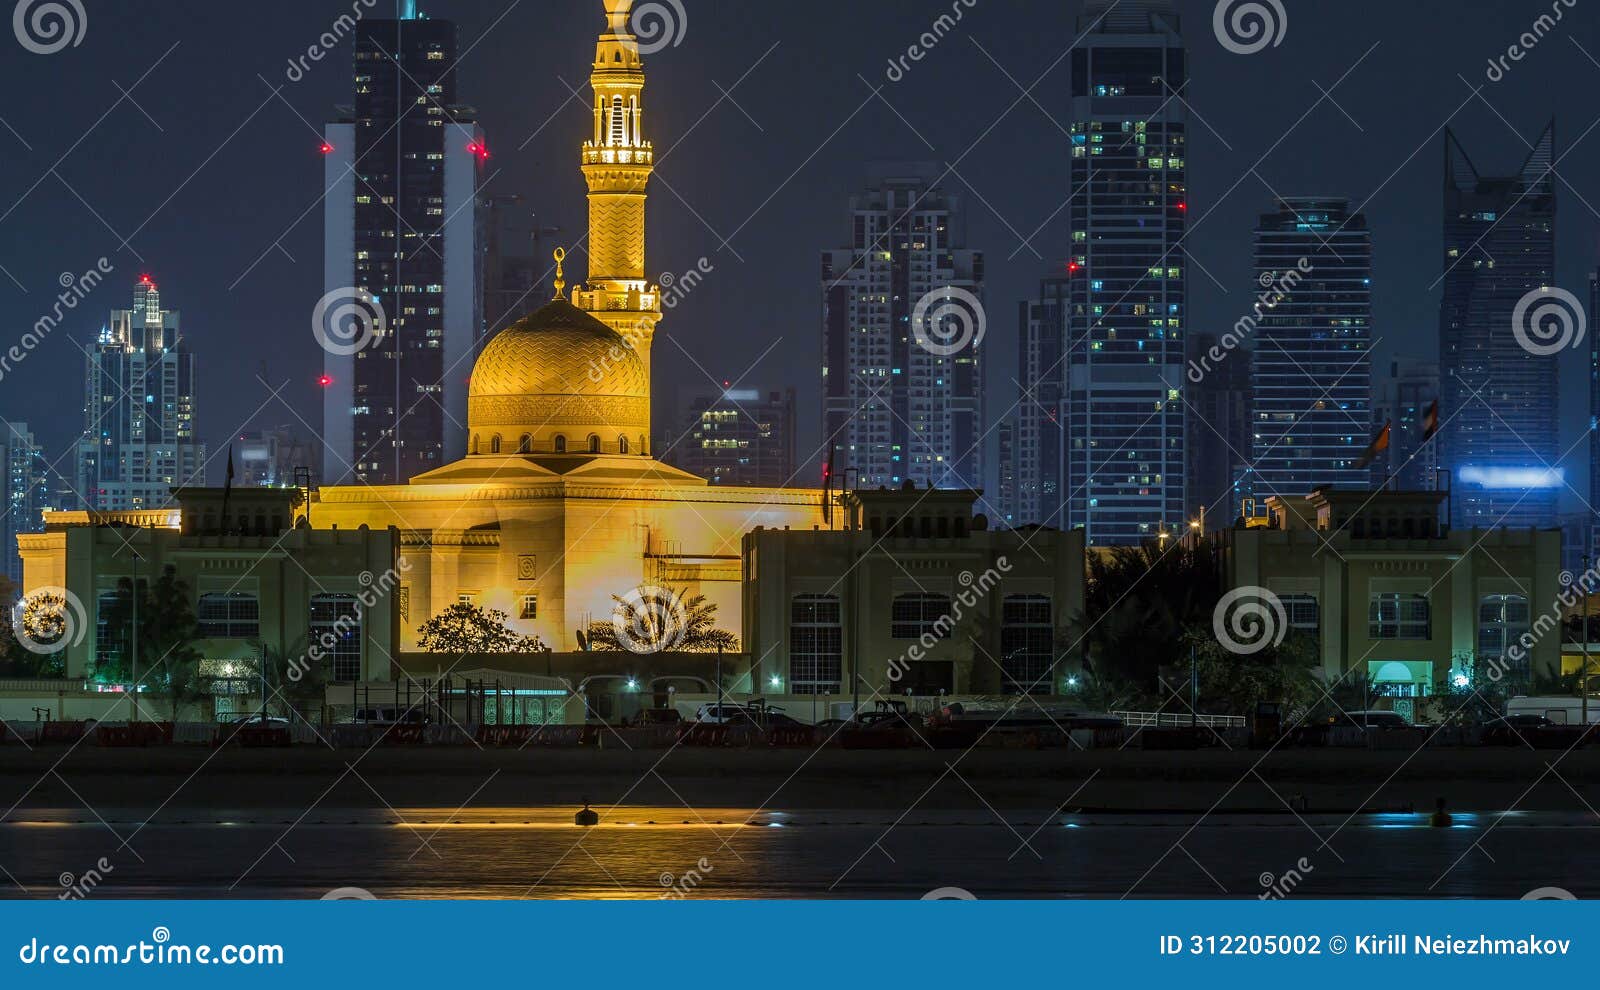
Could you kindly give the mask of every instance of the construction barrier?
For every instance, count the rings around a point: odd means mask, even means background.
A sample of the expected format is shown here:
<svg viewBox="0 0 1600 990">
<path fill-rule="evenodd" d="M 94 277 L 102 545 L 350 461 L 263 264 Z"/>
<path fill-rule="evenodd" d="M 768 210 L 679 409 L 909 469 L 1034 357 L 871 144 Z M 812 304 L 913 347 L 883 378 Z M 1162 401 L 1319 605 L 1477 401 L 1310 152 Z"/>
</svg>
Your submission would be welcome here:
<svg viewBox="0 0 1600 990">
<path fill-rule="evenodd" d="M 120 748 L 170 744 L 175 736 L 173 723 L 141 723 L 119 724 L 101 723 L 96 726 L 94 732 L 95 742 L 102 747 L 115 747 Z"/>
<path fill-rule="evenodd" d="M 74 743 L 79 741 L 89 729 L 90 723 L 83 721 L 52 721 L 39 724 L 39 729 L 36 739 L 39 744 L 60 743 Z"/>
<path fill-rule="evenodd" d="M 239 727 L 232 737 L 242 748 L 288 747 L 292 744 L 291 733 L 287 727 L 278 725 L 269 724 L 267 725 L 244 725 Z"/>
<path fill-rule="evenodd" d="M 426 735 L 426 727 L 419 724 L 398 724 L 389 726 L 380 739 L 384 745 L 417 745 L 428 741 Z"/>
<path fill-rule="evenodd" d="M 789 727 L 768 729 L 765 734 L 766 738 L 766 744 L 770 747 L 808 747 L 812 745 L 814 732 L 811 726 Z"/>
</svg>

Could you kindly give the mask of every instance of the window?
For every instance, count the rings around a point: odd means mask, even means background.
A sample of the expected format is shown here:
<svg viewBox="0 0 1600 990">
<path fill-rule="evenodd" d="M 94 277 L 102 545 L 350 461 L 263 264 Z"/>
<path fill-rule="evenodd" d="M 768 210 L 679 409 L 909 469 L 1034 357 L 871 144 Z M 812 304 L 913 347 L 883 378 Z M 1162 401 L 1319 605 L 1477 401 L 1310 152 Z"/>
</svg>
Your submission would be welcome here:
<svg viewBox="0 0 1600 990">
<path fill-rule="evenodd" d="M 107 590 L 99 593 L 97 600 L 95 661 L 96 668 L 109 663 L 119 654 L 123 646 L 122 640 L 125 633 L 124 629 L 112 629 L 110 623 L 110 614 L 116 607 L 119 597 L 118 590 Z"/>
<path fill-rule="evenodd" d="M 260 636 L 260 608 L 257 596 L 248 592 L 206 593 L 200 597 L 196 613 L 200 637 L 211 639 L 254 639 Z"/>
<path fill-rule="evenodd" d="M 458 593 L 458 603 L 465 605 L 473 605 L 476 601 L 476 594 L 470 592 Z"/>
<path fill-rule="evenodd" d="M 480 439 L 477 435 L 473 435 L 471 442 L 471 454 L 476 455 L 480 453 Z"/>
<path fill-rule="evenodd" d="M 1391 593 L 1380 593 L 1371 595 L 1369 611 L 1369 636 L 1374 639 L 1424 640 L 1431 638 L 1431 613 L 1429 600 L 1425 594 Z"/>
<path fill-rule="evenodd" d="M 952 610 L 950 596 L 925 592 L 896 595 L 892 603 L 891 620 L 891 637 L 897 639 L 918 639 L 927 633 L 941 639 L 949 634 L 953 619 L 949 618 Z"/>
<path fill-rule="evenodd" d="M 500 454 L 502 451 L 502 441 L 500 435 L 495 435 L 491 438 L 490 445 L 491 454 Z"/>
<path fill-rule="evenodd" d="M 537 595 L 531 594 L 521 595 L 519 615 L 521 619 L 530 620 L 537 618 L 537 612 L 538 600 Z"/>
<path fill-rule="evenodd" d="M 793 694 L 829 694 L 839 692 L 842 675 L 842 635 L 840 599 L 835 595 L 801 594 L 792 598 L 790 632 L 789 691 Z"/>
<path fill-rule="evenodd" d="M 1528 654 L 1523 650 L 1520 660 L 1513 660 L 1504 656 L 1506 650 L 1530 629 L 1530 610 L 1527 597 L 1519 595 L 1487 595 L 1480 599 L 1477 638 L 1478 660 L 1479 664 L 1494 663 L 1505 672 L 1519 678 L 1527 678 L 1531 673 Z"/>
<path fill-rule="evenodd" d="M 1289 629 L 1307 633 L 1313 637 L 1320 636 L 1320 610 L 1318 601 L 1315 596 L 1307 594 L 1286 594 L 1279 597 L 1284 607 Z"/>
<path fill-rule="evenodd" d="M 518 453 L 523 454 L 527 454 L 531 453 L 532 443 L 532 438 L 530 434 L 525 434 L 520 437 L 519 444 Z"/>
<path fill-rule="evenodd" d="M 1054 655 L 1054 632 L 1051 599 L 1046 595 L 1006 595 L 1002 602 L 1001 661 L 1003 676 L 1002 690 L 1008 694 L 1051 694 L 1054 689 L 1051 671 Z"/>
<path fill-rule="evenodd" d="M 618 441 L 619 453 L 625 455 L 629 453 L 629 442 L 626 436 L 619 436 Z"/>
<path fill-rule="evenodd" d="M 565 453 L 567 449 L 567 441 L 565 435 L 557 435 L 554 439 L 554 451 L 557 453 Z"/>
<path fill-rule="evenodd" d="M 361 679 L 362 639 L 362 622 L 359 604 L 353 594 L 316 594 L 311 597 L 310 604 L 309 640 L 312 646 L 319 650 L 327 665 L 327 672 L 331 680 L 337 682 L 353 682 Z"/>
<path fill-rule="evenodd" d="M 591 434 L 588 439 L 588 449 L 590 453 L 601 453 L 601 442 L 599 436 Z"/>
</svg>

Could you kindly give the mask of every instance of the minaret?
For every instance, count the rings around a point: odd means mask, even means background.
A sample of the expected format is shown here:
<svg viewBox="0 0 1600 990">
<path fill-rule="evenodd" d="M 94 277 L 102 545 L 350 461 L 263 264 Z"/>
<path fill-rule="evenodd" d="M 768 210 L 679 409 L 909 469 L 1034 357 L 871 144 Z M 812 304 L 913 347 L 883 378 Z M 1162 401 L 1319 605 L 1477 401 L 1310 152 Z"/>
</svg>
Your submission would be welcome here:
<svg viewBox="0 0 1600 990">
<path fill-rule="evenodd" d="M 594 131 L 582 150 L 582 168 L 589 191 L 588 280 L 572 290 L 572 302 L 622 335 L 634 348 L 649 372 L 651 340 L 661 315 L 660 292 L 645 276 L 645 190 L 653 168 L 653 145 L 642 137 L 644 72 L 637 39 L 629 32 L 628 21 L 634 0 L 603 0 L 608 18 L 608 31 L 599 37 L 592 74 Z"/>
</svg>

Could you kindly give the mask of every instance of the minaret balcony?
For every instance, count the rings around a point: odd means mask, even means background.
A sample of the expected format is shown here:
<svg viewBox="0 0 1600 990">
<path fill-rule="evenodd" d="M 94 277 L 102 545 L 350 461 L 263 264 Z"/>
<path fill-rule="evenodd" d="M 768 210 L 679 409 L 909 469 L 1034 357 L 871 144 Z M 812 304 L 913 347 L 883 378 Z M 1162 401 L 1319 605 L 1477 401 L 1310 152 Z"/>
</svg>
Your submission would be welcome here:
<svg viewBox="0 0 1600 990">
<path fill-rule="evenodd" d="M 630 147 L 598 146 L 587 142 L 583 148 L 582 159 L 584 165 L 600 164 L 647 165 L 653 164 L 653 149 L 648 143 L 639 147 Z"/>
</svg>

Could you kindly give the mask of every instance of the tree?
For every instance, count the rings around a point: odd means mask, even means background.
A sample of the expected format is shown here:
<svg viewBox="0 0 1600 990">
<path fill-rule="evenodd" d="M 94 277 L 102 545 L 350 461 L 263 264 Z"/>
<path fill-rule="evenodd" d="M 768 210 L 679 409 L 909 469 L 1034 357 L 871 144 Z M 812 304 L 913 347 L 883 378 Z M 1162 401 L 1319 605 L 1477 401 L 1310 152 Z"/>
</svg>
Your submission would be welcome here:
<svg viewBox="0 0 1600 990">
<path fill-rule="evenodd" d="M 273 697 L 281 698 L 292 713 L 303 721 L 311 721 L 304 715 L 313 702 L 322 703 L 325 699 L 325 664 L 311 662 L 308 656 L 309 641 L 307 636 L 303 636 L 287 649 L 274 648 L 261 639 L 253 642 L 257 657 L 257 674 L 264 680 L 269 708 Z"/>
<path fill-rule="evenodd" d="M 1155 690 L 1161 668 L 1188 664 L 1188 649 L 1183 638 L 1188 627 L 1211 624 L 1212 612 L 1223 594 L 1219 554 L 1208 540 L 1180 541 L 1164 548 L 1153 542 L 1137 547 L 1119 547 L 1089 554 L 1084 614 L 1078 618 L 1068 643 L 1086 650 L 1085 665 L 1102 684 L 1124 686 L 1141 693 Z"/>
<path fill-rule="evenodd" d="M 419 648 L 425 652 L 466 654 L 510 653 L 545 653 L 551 650 L 535 636 L 524 636 L 507 626 L 508 613 L 498 610 L 486 610 L 474 604 L 456 603 L 419 626 Z"/>
<path fill-rule="evenodd" d="M 1323 695 L 1317 678 L 1318 652 L 1316 640 L 1306 633 L 1292 632 L 1278 645 L 1267 644 L 1254 653 L 1234 653 L 1218 641 L 1209 624 L 1187 629 L 1182 640 L 1185 651 L 1192 649 L 1198 681 L 1199 709 L 1231 714 L 1248 714 L 1261 702 L 1281 703 L 1288 712 L 1303 712 L 1315 704 Z"/>
<path fill-rule="evenodd" d="M 686 590 L 642 585 L 625 596 L 612 595 L 615 605 L 611 621 L 596 621 L 590 624 L 587 637 L 590 649 L 601 651 L 626 651 L 644 654 L 666 651 L 701 653 L 739 651 L 739 640 L 734 634 L 716 627 L 717 606 L 701 594 L 689 595 Z"/>
<path fill-rule="evenodd" d="M 175 567 L 165 566 L 153 585 L 143 579 L 139 582 L 137 671 L 133 670 L 132 642 L 134 591 L 130 578 L 120 579 L 114 599 L 105 607 L 102 614 L 112 641 L 112 653 L 96 665 L 95 675 L 98 680 L 132 684 L 137 673 L 135 689 L 146 684 L 168 696 L 175 721 L 183 704 L 206 696 L 199 669 L 202 657 L 192 645 L 200 636 L 188 584 L 178 578 Z"/>
<path fill-rule="evenodd" d="M 16 607 L 20 601 L 15 584 L 0 575 L 0 604 L 5 610 L 0 619 L 0 676 L 23 678 L 46 678 L 63 677 L 65 672 L 64 651 L 42 653 L 32 649 L 19 640 L 14 623 L 20 622 L 24 634 L 34 642 L 48 646 L 57 642 L 67 632 L 68 604 L 59 594 L 41 594 L 31 597 L 19 612 Z"/>
</svg>

